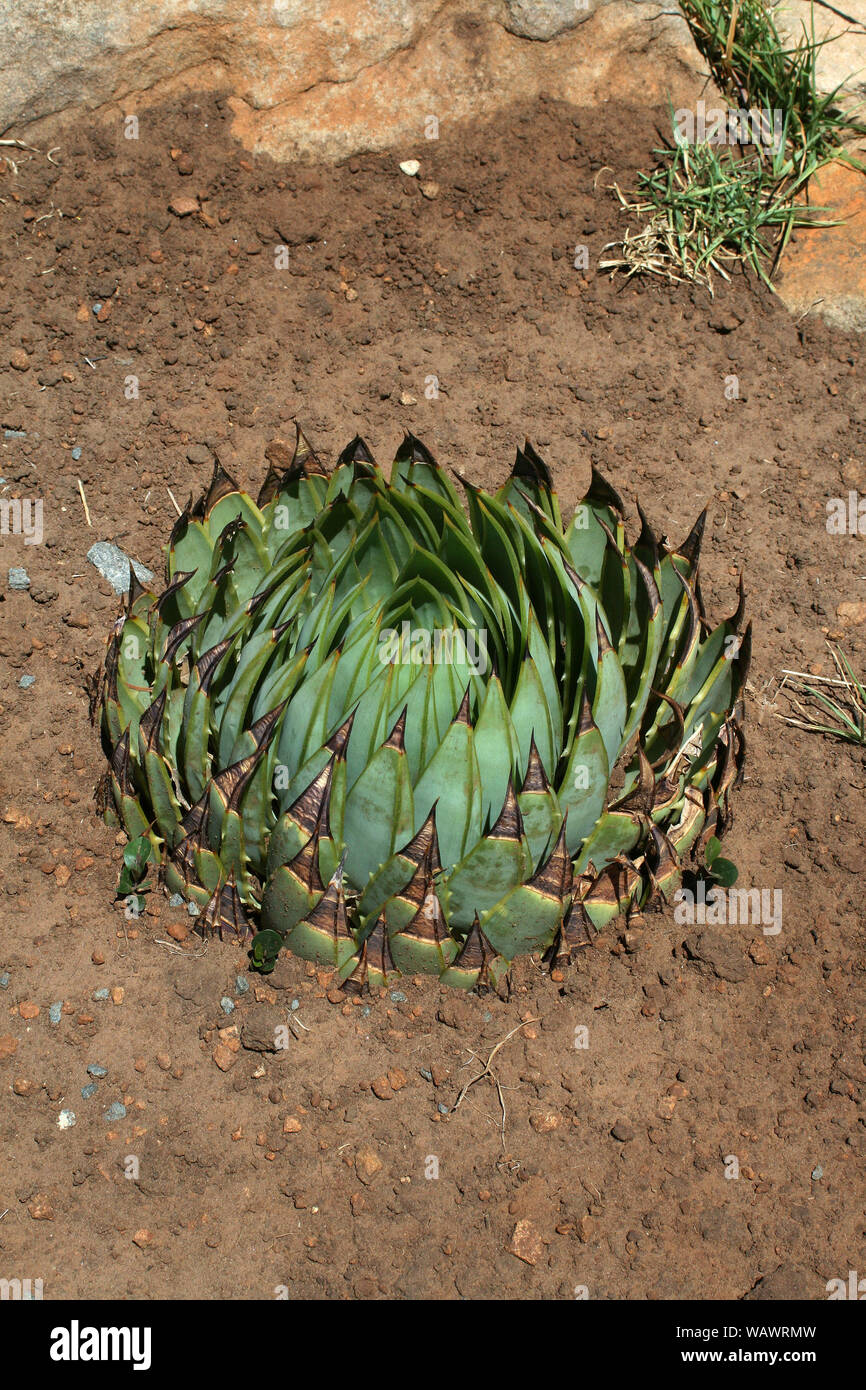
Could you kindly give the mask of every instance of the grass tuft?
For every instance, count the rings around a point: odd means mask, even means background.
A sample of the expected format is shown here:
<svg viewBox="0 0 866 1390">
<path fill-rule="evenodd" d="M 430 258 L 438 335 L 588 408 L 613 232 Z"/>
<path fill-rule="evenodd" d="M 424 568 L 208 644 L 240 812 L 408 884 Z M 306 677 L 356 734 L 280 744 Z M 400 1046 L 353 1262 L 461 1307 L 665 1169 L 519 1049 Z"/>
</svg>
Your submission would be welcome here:
<svg viewBox="0 0 866 1390">
<path fill-rule="evenodd" d="M 840 649 L 835 649 L 828 644 L 837 672 L 837 677 L 806 677 L 803 673 L 784 671 L 780 691 L 785 691 L 801 717 L 778 715 L 788 724 L 813 733 L 823 734 L 861 746 L 866 746 L 866 684 L 858 679 L 848 659 Z M 818 722 L 799 696 L 822 709 L 832 722 Z"/>
<path fill-rule="evenodd" d="M 796 44 L 785 47 L 770 9 L 762 0 L 681 0 L 681 10 L 727 104 L 727 129 L 738 129 L 737 144 L 689 143 L 672 114 L 672 141 L 654 152 L 658 161 L 651 174 L 639 174 L 636 191 L 626 196 L 615 183 L 614 189 L 623 207 L 646 221 L 642 230 L 605 247 L 620 253 L 600 263 L 601 269 L 660 274 L 671 281 L 697 281 L 713 293 L 712 272 L 728 279 L 735 265 L 748 265 L 771 290 L 773 274 L 795 228 L 837 225 L 839 220 L 815 216 L 825 210 L 808 204 L 807 184 L 816 171 L 831 160 L 841 159 L 863 170 L 863 165 L 845 148 L 844 141 L 866 134 L 866 126 L 840 104 L 840 87 L 822 94 L 817 85 L 817 58 L 826 40 L 815 40 L 813 15 L 810 35 L 805 28 Z M 765 112 L 767 139 L 757 138 L 754 121 L 746 128 L 736 113 Z"/>
</svg>

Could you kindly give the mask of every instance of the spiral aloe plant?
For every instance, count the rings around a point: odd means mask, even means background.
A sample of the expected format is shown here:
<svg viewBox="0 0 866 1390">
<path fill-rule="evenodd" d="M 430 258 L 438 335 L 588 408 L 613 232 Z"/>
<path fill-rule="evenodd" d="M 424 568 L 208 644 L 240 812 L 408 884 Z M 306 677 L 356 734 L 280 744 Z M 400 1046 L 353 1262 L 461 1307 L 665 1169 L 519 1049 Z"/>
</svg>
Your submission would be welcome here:
<svg viewBox="0 0 866 1390">
<path fill-rule="evenodd" d="M 450 479 L 419 440 L 407 434 L 388 480 L 359 437 L 346 448 L 329 476 L 299 430 L 293 459 L 276 451 L 256 502 L 217 466 L 208 493 L 177 520 L 167 548 L 166 587 L 158 594 L 133 583 L 110 639 L 95 698 L 110 766 L 101 789 L 131 837 L 148 836 L 168 887 L 200 905 L 199 929 L 250 944 L 254 966 L 271 970 L 281 948 L 335 969 L 347 989 L 384 986 L 403 973 L 426 972 L 460 988 L 500 986 L 515 955 L 539 952 L 559 967 L 618 914 L 636 914 L 654 894 L 671 895 L 686 861 L 722 830 L 743 753 L 737 706 L 748 662 L 749 630 L 742 632 L 743 594 L 735 615 L 711 629 L 704 616 L 697 575 L 703 516 L 679 548 L 659 546 L 644 516 L 638 541 L 627 544 L 621 499 L 594 469 L 589 491 L 565 528 L 547 467 L 527 442 L 506 485 L 492 495 L 464 481 L 468 513 Z"/>
</svg>

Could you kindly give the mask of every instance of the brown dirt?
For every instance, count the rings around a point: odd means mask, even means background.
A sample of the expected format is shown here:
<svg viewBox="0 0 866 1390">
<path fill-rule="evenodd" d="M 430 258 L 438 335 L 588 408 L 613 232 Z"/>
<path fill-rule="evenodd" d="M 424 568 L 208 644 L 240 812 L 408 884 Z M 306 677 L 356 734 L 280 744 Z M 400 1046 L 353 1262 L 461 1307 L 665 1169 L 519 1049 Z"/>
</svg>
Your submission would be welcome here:
<svg viewBox="0 0 866 1390">
<path fill-rule="evenodd" d="M 764 1278 L 769 1296 L 825 1297 L 826 1280 L 866 1266 L 862 1206 L 866 1125 L 862 974 L 863 754 L 786 728 L 767 705 L 779 669 L 823 662 L 838 603 L 865 598 L 863 538 L 827 535 L 825 499 L 865 489 L 862 342 L 790 318 L 778 302 L 739 279 L 711 302 L 702 291 L 614 281 L 572 268 L 573 246 L 587 243 L 592 267 L 623 223 L 607 185 L 646 165 L 663 113 L 540 106 L 425 149 L 422 176 L 440 185 L 434 200 L 396 169 L 398 154 L 356 157 L 337 168 L 279 167 L 246 157 L 227 135 L 224 111 L 207 99 L 150 115 L 136 143 L 116 129 L 71 130 L 51 163 L 36 155 L 2 177 L 3 430 L 0 495 L 45 498 L 45 544 L 0 539 L 0 913 L 2 1144 L 0 1275 L 44 1278 L 46 1297 L 269 1297 L 282 1285 L 295 1297 L 553 1297 L 742 1297 Z M 112 903 L 121 850 L 91 805 L 102 759 L 83 691 L 118 605 L 84 557 L 95 539 L 112 539 L 154 569 L 173 517 L 167 486 L 181 502 L 207 482 L 212 452 L 251 486 L 263 475 L 263 447 L 298 415 L 329 459 L 359 429 L 383 458 L 407 425 L 471 479 L 501 481 L 525 431 L 550 461 L 566 505 L 579 497 L 593 459 L 629 498 L 637 491 L 658 529 L 680 539 L 703 502 L 714 499 L 703 562 L 703 592 L 717 615 L 734 608 L 737 569 L 745 567 L 756 639 L 748 703 L 748 763 L 726 847 L 745 884 L 784 890 L 783 933 L 736 926 L 698 945 L 668 908 L 654 914 L 634 950 L 609 933 L 557 985 L 525 962 L 509 1002 L 441 991 L 434 982 L 405 981 L 397 997 L 334 1005 L 311 969 L 292 959 L 242 996 L 234 987 L 246 959 L 228 946 L 171 951 L 167 928 L 189 920 L 157 893 L 137 924 Z M 493 1062 L 507 1110 L 502 1144 L 497 1089 L 484 1080 L 446 1115 L 474 1064 L 526 1018 Z M 248 1047 L 296 1000 L 301 1027 L 279 1055 Z M 7 565 L 29 569 L 31 593 L 6 590 Z M 217 1053 L 217 1029 L 234 1024 L 247 1045 Z M 168 212 L 173 196 L 201 197 L 205 215 Z M 863 623 L 845 635 L 849 654 L 866 666 Z M 108 1069 L 91 1099 L 81 1097 L 91 1062 Z M 275 270 L 273 247 L 290 245 L 289 269 Z M 195 171 L 181 175 L 171 147 L 189 154 Z M 738 374 L 740 400 L 725 399 L 725 377 Z M 739 1159 L 740 1180 L 725 1180 L 725 1159 Z M 427 377 L 439 378 L 439 399 L 424 399 Z M 130 374 L 141 383 L 137 401 L 123 394 Z M 57 1127 L 62 1108 L 78 1116 L 74 1128 Z M 124 1120 L 105 1118 L 113 1101 L 127 1106 Z M 29 370 L 6 368 L 21 347 Z"/>
</svg>

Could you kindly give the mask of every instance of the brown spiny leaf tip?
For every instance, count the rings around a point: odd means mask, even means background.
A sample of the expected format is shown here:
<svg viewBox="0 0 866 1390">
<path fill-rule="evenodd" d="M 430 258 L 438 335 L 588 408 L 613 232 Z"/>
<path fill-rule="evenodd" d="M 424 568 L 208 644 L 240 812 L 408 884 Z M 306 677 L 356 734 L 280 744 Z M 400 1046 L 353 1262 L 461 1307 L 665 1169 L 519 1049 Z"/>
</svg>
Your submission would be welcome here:
<svg viewBox="0 0 866 1390">
<path fill-rule="evenodd" d="M 250 939 L 254 933 L 235 882 L 234 871 L 227 880 L 219 885 L 212 895 L 206 907 L 196 920 L 195 925 L 196 932 L 201 935 L 218 934 L 221 940 L 231 939 L 239 943 Z"/>
<path fill-rule="evenodd" d="M 432 887 L 428 887 L 420 906 L 414 916 L 401 933 L 407 938 L 422 942 L 441 944 L 448 938 L 448 934 L 438 897 Z"/>
<path fill-rule="evenodd" d="M 561 925 L 552 953 L 554 963 L 559 969 L 574 960 L 580 951 L 591 945 L 597 934 L 581 902 L 575 894 L 572 904 Z"/>
<path fill-rule="evenodd" d="M 289 808 L 288 814 L 298 825 L 305 835 L 318 837 L 330 835 L 329 822 L 329 811 L 335 755 Z"/>
<path fill-rule="evenodd" d="M 328 884 L 324 894 L 306 917 L 306 925 L 312 929 L 328 934 L 335 940 L 351 938 L 348 930 L 342 872 L 338 867 Z"/>
<path fill-rule="evenodd" d="M 361 947 L 352 971 L 343 981 L 341 987 L 348 995 L 360 995 L 367 985 L 368 967 L 368 949 L 366 940 Z"/>
<path fill-rule="evenodd" d="M 546 793 L 551 789 L 533 736 L 531 738 L 530 751 L 526 775 L 520 793 Z"/>
<path fill-rule="evenodd" d="M 433 806 L 421 827 L 413 837 L 398 853 L 403 857 L 418 866 L 429 858 L 429 871 L 434 874 L 441 866 L 439 855 L 435 816 L 437 803 Z"/>
<path fill-rule="evenodd" d="M 164 687 L 160 694 L 147 709 L 141 717 L 139 725 L 139 731 L 144 740 L 147 751 L 154 751 L 158 746 L 160 729 L 164 713 L 167 696 L 167 687 Z"/>
<path fill-rule="evenodd" d="M 348 717 L 335 732 L 327 742 L 325 746 L 340 759 L 344 757 L 356 712 L 356 710 L 352 710 Z"/>
<path fill-rule="evenodd" d="M 408 707 L 404 706 L 403 710 L 393 728 L 388 738 L 383 746 L 387 748 L 393 748 L 400 752 L 404 752 L 404 742 L 407 712 Z"/>
<path fill-rule="evenodd" d="M 429 846 L 424 858 L 416 867 L 409 882 L 398 894 L 399 900 L 408 904 L 413 910 L 416 916 L 423 906 L 430 892 L 431 884 L 431 876 L 429 864 L 430 852 Z M 406 931 L 412 928 L 411 922 Z"/>
<path fill-rule="evenodd" d="M 209 515 L 218 502 L 225 496 L 238 490 L 235 482 L 217 460 L 214 465 L 213 476 L 204 503 L 205 514 Z"/>
<path fill-rule="evenodd" d="M 457 711 L 452 722 L 456 724 L 462 724 L 468 726 L 471 724 L 470 715 L 470 687 L 468 683 Z"/>
<path fill-rule="evenodd" d="M 504 803 L 498 819 L 489 832 L 491 838 L 520 840 L 523 833 L 523 821 L 510 775 Z"/>
<path fill-rule="evenodd" d="M 477 912 L 465 942 L 454 961 L 452 968 L 468 972 L 478 971 L 475 987 L 480 991 L 490 988 L 489 969 L 490 964 L 496 957 L 496 953 L 481 930 Z"/>
<path fill-rule="evenodd" d="M 566 848 L 566 824 L 563 820 L 558 837 L 548 858 L 539 868 L 527 885 L 537 892 L 561 905 L 566 891 L 570 891 L 572 874 L 572 863 Z"/>
</svg>

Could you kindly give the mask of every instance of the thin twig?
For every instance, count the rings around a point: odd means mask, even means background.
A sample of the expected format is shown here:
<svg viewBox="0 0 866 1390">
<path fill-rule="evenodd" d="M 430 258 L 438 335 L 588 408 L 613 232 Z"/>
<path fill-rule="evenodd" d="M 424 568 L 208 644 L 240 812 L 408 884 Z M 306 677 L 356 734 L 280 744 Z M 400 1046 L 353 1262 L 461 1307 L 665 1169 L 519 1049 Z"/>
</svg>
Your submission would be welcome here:
<svg viewBox="0 0 866 1390">
<path fill-rule="evenodd" d="M 808 681 L 812 681 L 823 684 L 850 688 L 850 682 L 843 680 L 835 680 L 833 678 L 790 670 L 783 668 L 782 675 L 796 677 Z"/>
<path fill-rule="evenodd" d="M 176 943 L 162 938 L 154 938 L 154 944 L 168 949 L 173 952 L 182 954 L 191 959 L 198 959 L 208 952 L 208 943 L 205 941 L 200 949 L 193 951 L 186 951 Z"/>
<path fill-rule="evenodd" d="M 92 527 L 92 522 L 82 482 L 80 478 L 77 480 L 78 488 L 82 502 L 88 527 Z"/>
<path fill-rule="evenodd" d="M 168 494 L 177 513 L 178 517 L 183 515 L 182 511 L 171 489 L 167 487 Z"/>
<path fill-rule="evenodd" d="M 481 1071 L 464 1085 L 449 1113 L 454 1113 L 459 1107 L 471 1087 L 486 1076 L 490 1075 L 496 1088 L 501 1110 L 500 1135 L 504 1149 L 506 1109 L 501 1085 L 498 1079 L 491 1071 L 491 1062 L 500 1049 L 517 1033 L 528 1024 L 538 1022 L 538 1018 L 530 1018 L 522 1022 L 509 1032 L 492 1050 L 483 1066 Z M 481 1060 L 471 1049 L 467 1049 L 473 1059 L 481 1065 Z"/>
</svg>

